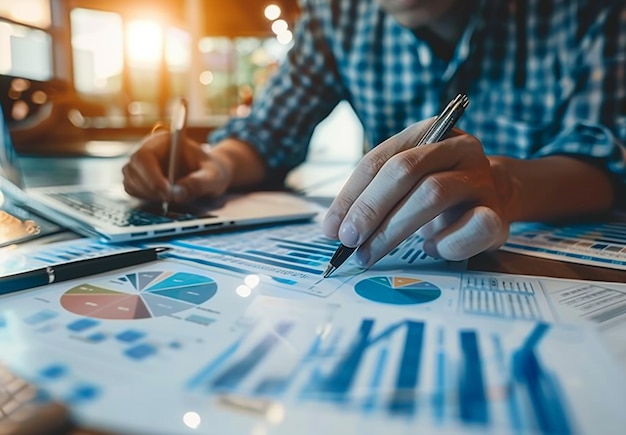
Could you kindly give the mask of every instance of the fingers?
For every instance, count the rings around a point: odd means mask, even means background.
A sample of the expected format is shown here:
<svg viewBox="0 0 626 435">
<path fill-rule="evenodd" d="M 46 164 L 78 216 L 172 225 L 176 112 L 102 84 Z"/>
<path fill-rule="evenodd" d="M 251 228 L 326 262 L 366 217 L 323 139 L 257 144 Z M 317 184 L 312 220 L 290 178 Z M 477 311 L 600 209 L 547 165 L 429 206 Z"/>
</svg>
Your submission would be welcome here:
<svg viewBox="0 0 626 435">
<path fill-rule="evenodd" d="M 468 161 L 477 160 L 472 156 L 481 145 L 476 139 L 467 135 L 448 139 L 439 143 L 406 150 L 392 156 L 382 167 L 377 174 L 350 205 L 339 226 L 338 237 L 345 246 L 361 246 L 375 233 L 376 237 L 387 239 L 385 244 L 389 245 L 399 237 L 399 230 L 405 237 L 446 209 L 467 200 L 475 200 L 476 180 L 471 183 L 466 182 L 470 177 L 465 170 L 456 170 L 457 166 L 468 165 Z M 472 164 L 488 169 L 488 163 L 480 149 L 478 153 L 483 156 L 483 162 Z M 394 224 L 393 228 L 378 228 L 385 222 Z"/>
<path fill-rule="evenodd" d="M 417 234 L 426 240 L 433 238 L 438 233 L 451 225 L 455 222 L 467 211 L 467 207 L 454 207 L 445 211 L 441 214 L 425 224 L 417 230 Z"/>
<path fill-rule="evenodd" d="M 509 232 L 508 225 L 506 225 L 495 211 L 487 207 L 479 206 L 469 210 L 454 223 L 446 227 L 431 237 L 424 239 L 424 251 L 429 255 L 453 261 L 463 260 L 484 251 L 497 248 L 505 242 Z"/>
<path fill-rule="evenodd" d="M 466 211 L 468 204 L 483 203 L 482 192 L 473 185 L 466 182 L 466 178 L 463 171 L 457 171 L 453 170 L 431 174 L 419 182 L 414 189 L 402 198 L 358 250 L 356 257 L 363 266 L 368 266 L 376 262 L 418 229 L 424 225 L 432 227 L 439 225 L 444 228 L 451 224 L 459 214 L 459 210 Z"/>
<path fill-rule="evenodd" d="M 376 177 L 389 159 L 396 154 L 406 149 L 413 147 L 435 119 L 433 118 L 415 124 L 377 146 L 363 158 L 331 205 L 323 222 L 322 227 L 326 236 L 333 238 L 339 238 L 350 246 L 356 246 L 355 233 L 347 225 L 339 236 L 339 228 L 351 206 Z M 376 213 L 375 203 L 369 207 L 363 202 L 362 207 L 371 209 L 363 211 Z M 389 178 L 388 182 L 393 184 L 393 180 Z"/>
<path fill-rule="evenodd" d="M 155 201 L 164 200 L 180 203 L 189 201 L 204 196 L 219 196 L 227 189 L 230 179 L 224 165 L 217 156 L 212 158 L 213 153 L 207 153 L 201 144 L 186 137 L 181 138 L 178 163 L 176 166 L 177 176 L 175 184 L 171 186 L 164 171 L 168 164 L 169 154 L 169 143 L 170 137 L 168 133 L 158 133 L 149 137 L 133 155 L 123 169 L 125 190 L 131 195 L 144 199 Z"/>
<path fill-rule="evenodd" d="M 167 154 L 169 135 L 168 133 L 158 133 L 149 137 L 131 157 L 122 170 L 124 177 L 123 184 L 127 193 L 136 197 L 149 200 L 164 200 L 168 198 L 169 194 L 169 184 L 163 172 L 162 166 Z"/>
<path fill-rule="evenodd" d="M 175 185 L 172 190 L 175 202 L 183 202 L 203 197 L 216 197 L 222 195 L 228 188 L 232 181 L 232 176 L 228 168 L 232 166 L 230 161 L 228 155 L 222 154 L 219 150 L 204 146 L 198 143 L 193 143 L 192 146 L 188 146 L 185 151 L 185 158 L 188 162 L 188 167 L 192 168 L 186 175 L 177 180 Z"/>
<path fill-rule="evenodd" d="M 176 202 L 183 202 L 202 197 L 217 197 L 224 193 L 228 187 L 228 183 L 225 178 L 224 174 L 219 165 L 215 160 L 208 164 L 204 165 L 201 169 L 193 172 L 177 181 L 176 185 L 173 190 L 174 196 Z"/>
</svg>

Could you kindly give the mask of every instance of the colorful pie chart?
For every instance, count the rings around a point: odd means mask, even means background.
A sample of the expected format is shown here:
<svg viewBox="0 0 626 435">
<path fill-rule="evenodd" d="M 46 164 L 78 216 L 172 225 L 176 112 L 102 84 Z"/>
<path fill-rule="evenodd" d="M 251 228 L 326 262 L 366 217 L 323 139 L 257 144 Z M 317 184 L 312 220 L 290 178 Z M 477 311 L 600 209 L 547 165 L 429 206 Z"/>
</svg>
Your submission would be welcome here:
<svg viewBox="0 0 626 435">
<path fill-rule="evenodd" d="M 61 298 L 61 305 L 67 310 L 78 315 L 102 319 L 142 319 L 170 315 L 196 307 L 212 298 L 217 293 L 217 284 L 212 278 L 196 274 L 181 272 L 155 271 L 136 272 L 101 282 L 80 284 L 66 291 Z"/>
<path fill-rule="evenodd" d="M 372 277 L 359 281 L 354 288 L 357 294 L 366 299 L 376 302 L 397 305 L 403 305 L 422 304 L 434 301 L 441 296 L 441 290 L 432 283 L 415 278 L 398 276 L 382 276 L 378 277 Z"/>
</svg>

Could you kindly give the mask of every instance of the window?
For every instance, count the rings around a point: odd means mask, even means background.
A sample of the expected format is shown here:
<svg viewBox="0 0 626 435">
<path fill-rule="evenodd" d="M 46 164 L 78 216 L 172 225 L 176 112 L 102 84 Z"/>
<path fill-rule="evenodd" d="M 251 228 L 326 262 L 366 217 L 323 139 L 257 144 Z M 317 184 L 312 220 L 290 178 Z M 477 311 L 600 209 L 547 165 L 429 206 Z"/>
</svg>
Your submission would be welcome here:
<svg viewBox="0 0 626 435">
<path fill-rule="evenodd" d="M 75 90 L 85 99 L 103 104 L 104 115 L 97 120 L 87 120 L 86 125 L 106 127 L 143 126 L 149 125 L 162 118 L 169 99 L 179 95 L 186 95 L 188 91 L 188 76 L 191 54 L 191 36 L 187 31 L 168 24 L 158 18 L 139 19 L 134 16 L 126 16 L 121 12 L 106 11 L 83 8 L 75 8 L 70 11 L 71 41 Z"/>
<path fill-rule="evenodd" d="M 22 23 L 35 27 L 42 28 L 49 28 L 51 21 L 51 17 L 49 0 L 0 0 L 0 15 L 9 19 L 15 22 Z"/>
<path fill-rule="evenodd" d="M 280 60 L 285 56 L 289 46 L 282 44 L 275 38 L 258 38 L 250 37 L 240 38 L 207 37 L 200 39 L 198 46 L 201 70 L 199 81 L 204 90 L 204 110 L 207 115 L 245 116 L 254 97 L 262 88 Z"/>
<path fill-rule="evenodd" d="M 193 10 L 186 2 L 153 2 L 129 0 L 72 0 L 61 2 L 46 0 L 0 0 L 0 74 L 38 81 L 45 87 L 50 80 L 63 84 L 63 90 L 69 98 L 62 99 L 68 120 L 79 128 L 108 128 L 149 127 L 156 121 L 167 118 L 171 100 L 182 95 L 190 98 L 190 120 L 200 125 L 213 126 L 221 123 L 229 116 L 245 116 L 254 98 L 290 47 L 291 37 L 287 22 L 277 15 L 273 19 L 263 17 L 260 11 L 254 11 L 254 21 L 238 20 L 230 24 L 248 23 L 236 31 L 227 25 L 222 30 L 229 34 L 222 36 L 214 26 L 249 12 L 246 7 L 236 3 L 220 6 L 220 16 L 208 12 L 211 7 L 208 3 L 196 2 Z M 209 22 L 207 18 L 215 18 L 217 23 Z"/>
<path fill-rule="evenodd" d="M 0 74 L 27 78 L 35 80 L 47 80 L 53 77 L 52 48 L 51 36 L 43 29 L 49 29 L 51 20 L 48 0 L 0 0 L 0 16 L 5 19 L 0 21 Z"/>
<path fill-rule="evenodd" d="M 167 31 L 165 42 L 165 59 L 170 82 L 169 88 L 172 95 L 187 95 L 189 91 L 189 85 L 188 74 L 191 63 L 191 52 L 192 38 L 189 33 L 180 29 L 171 26 Z"/>
<path fill-rule="evenodd" d="M 70 14 L 71 32 L 71 42 L 73 58 L 74 86 L 78 92 L 86 94 L 108 94 L 120 92 L 122 88 L 123 48 L 121 16 L 117 13 L 96 11 L 78 8 L 72 10 Z"/>
</svg>

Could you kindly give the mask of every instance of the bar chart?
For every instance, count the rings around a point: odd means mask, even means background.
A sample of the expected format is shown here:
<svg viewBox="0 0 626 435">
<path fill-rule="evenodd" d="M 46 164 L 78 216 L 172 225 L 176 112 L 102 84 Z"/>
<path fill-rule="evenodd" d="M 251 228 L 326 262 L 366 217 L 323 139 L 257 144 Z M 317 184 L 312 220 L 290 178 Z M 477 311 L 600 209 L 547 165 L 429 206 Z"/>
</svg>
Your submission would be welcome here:
<svg viewBox="0 0 626 435">
<path fill-rule="evenodd" d="M 594 428 L 599 433 L 610 433 L 626 421 L 618 407 L 609 407 L 595 415 L 594 400 L 607 404 L 607 396 L 626 397 L 612 382 L 622 385 L 623 377 L 606 359 L 606 374 L 598 373 L 598 359 L 589 358 L 590 348 L 603 353 L 586 330 L 532 322 L 518 324 L 434 318 L 402 318 L 396 309 L 377 311 L 375 316 L 356 312 L 354 308 L 341 307 L 325 313 L 306 312 L 293 305 L 280 314 L 270 306 L 264 307 L 253 328 L 229 346 L 188 383 L 191 390 L 227 397 L 245 397 L 260 404 L 276 402 L 297 414 L 297 410 L 315 409 L 318 414 L 337 421 L 330 433 L 341 433 L 341 421 L 351 415 L 365 416 L 374 427 L 379 422 L 389 430 L 421 423 L 420 429 L 430 427 L 460 432 L 477 430 L 483 433 L 588 433 L 585 429 Z"/>
<path fill-rule="evenodd" d="M 546 304 L 545 297 L 540 281 L 526 278 L 503 275 L 485 275 L 478 273 L 464 273 L 461 287 L 460 310 L 463 313 L 485 315 L 501 318 L 512 319 L 541 320 L 553 320 L 548 316 L 550 312 Z"/>
<path fill-rule="evenodd" d="M 552 259 L 619 269 L 626 269 L 626 216 L 617 216 L 615 220 L 607 222 L 599 222 L 564 225 L 553 225 L 537 223 L 518 224 L 512 225 L 510 239 L 500 248 L 508 251 Z"/>
<path fill-rule="evenodd" d="M 332 276 L 339 279 L 321 279 L 328 262 L 339 245 L 339 241 L 329 239 L 323 236 L 318 223 L 307 223 L 265 228 L 237 233 L 230 233 L 207 236 L 198 236 L 172 242 L 167 245 L 173 249 L 166 253 L 166 257 L 237 274 L 260 274 L 265 276 L 275 285 L 287 289 L 327 298 L 341 284 L 340 280 L 364 271 L 350 260 Z M 389 268 L 416 267 L 422 265 L 436 269 L 450 267 L 450 263 L 427 256 L 421 248 L 422 239 L 415 234 L 393 250 L 374 267 L 375 271 Z"/>
</svg>

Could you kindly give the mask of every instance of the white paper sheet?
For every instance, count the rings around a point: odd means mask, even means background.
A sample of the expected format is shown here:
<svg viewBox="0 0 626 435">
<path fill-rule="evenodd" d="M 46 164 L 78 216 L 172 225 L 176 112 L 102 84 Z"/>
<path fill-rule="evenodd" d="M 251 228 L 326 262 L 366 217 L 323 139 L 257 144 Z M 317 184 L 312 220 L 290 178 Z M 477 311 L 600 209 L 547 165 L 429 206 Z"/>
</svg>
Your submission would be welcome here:
<svg viewBox="0 0 626 435">
<path fill-rule="evenodd" d="M 615 221 L 603 222 L 585 223 L 566 225 L 552 225 L 536 223 L 514 224 L 511 229 L 510 237 L 501 249 L 512 252 L 543 258 L 617 269 L 626 270 L 626 215 L 616 215 Z"/>
<path fill-rule="evenodd" d="M 168 260 L 0 297 L 0 359 L 68 404 L 80 423 L 126 433 L 166 434 L 205 433 L 382 433 L 413 433 L 417 426 L 431 433 L 532 433 L 554 428 L 583 433 L 614 433 L 626 423 L 621 404 L 626 403 L 625 284 L 565 280 L 528 276 L 466 272 L 463 263 L 449 263 L 422 256 L 419 239 L 412 239 L 370 270 L 363 270 L 349 262 L 330 279 L 319 280 L 336 244 L 322 238 L 316 223 L 201 237 L 174 243 Z M 44 251 L 22 254 L 24 264 L 69 256 L 91 255 L 98 251 L 97 242 L 84 240 L 48 246 Z M 368 319 L 375 321 L 359 361 L 346 361 Z M 354 368 L 348 387 L 336 371 L 348 363 Z M 541 365 L 541 375 L 535 381 L 517 370 Z M 409 388 L 398 385 L 400 377 L 414 382 L 417 375 L 419 382 Z M 418 356 L 408 344 L 422 337 Z M 474 382 L 480 371 L 483 380 Z"/>
</svg>

